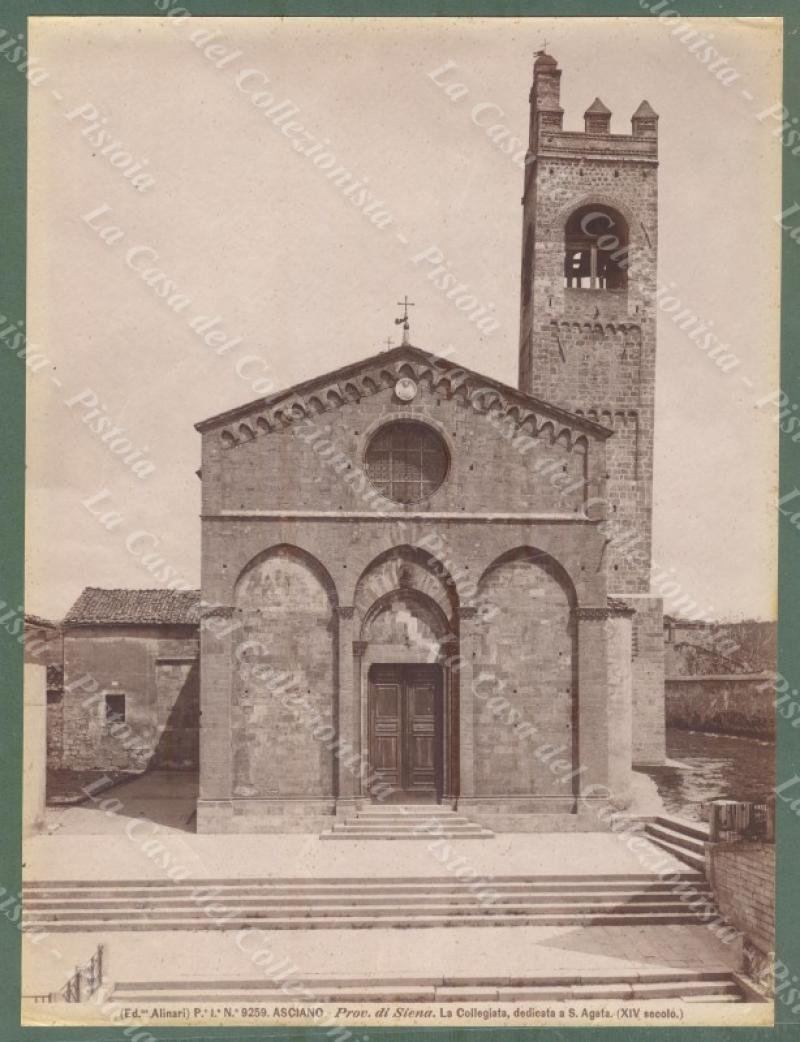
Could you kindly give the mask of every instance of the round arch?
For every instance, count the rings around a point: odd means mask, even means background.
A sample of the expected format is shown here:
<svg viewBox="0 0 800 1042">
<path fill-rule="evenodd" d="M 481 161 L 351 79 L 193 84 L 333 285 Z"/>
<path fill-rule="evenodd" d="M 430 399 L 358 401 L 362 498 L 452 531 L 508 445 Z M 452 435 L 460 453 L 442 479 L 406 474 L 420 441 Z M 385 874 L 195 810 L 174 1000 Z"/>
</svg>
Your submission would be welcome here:
<svg viewBox="0 0 800 1042">
<path fill-rule="evenodd" d="M 456 625 L 460 600 L 455 582 L 445 564 L 429 550 L 417 545 L 407 543 L 387 548 L 372 559 L 361 572 L 354 586 L 353 604 L 359 617 L 363 620 L 376 598 L 396 590 L 415 589 L 425 594 L 438 605 L 451 627 Z"/>
<path fill-rule="evenodd" d="M 450 623 L 440 605 L 431 597 L 419 590 L 402 588 L 390 592 L 378 598 L 366 612 L 361 625 L 361 639 L 365 641 L 375 640 L 377 635 L 376 630 L 378 621 L 390 613 L 399 615 L 404 608 L 426 628 L 427 632 L 420 635 L 423 639 L 441 641 L 450 635 Z M 407 642 L 411 643 L 410 636 Z"/>
<path fill-rule="evenodd" d="M 563 226 L 564 248 L 564 286 L 570 289 L 612 290 L 623 290 L 627 288 L 628 255 L 630 242 L 629 223 L 619 210 L 604 203 L 589 202 L 572 209 L 566 219 Z"/>
</svg>

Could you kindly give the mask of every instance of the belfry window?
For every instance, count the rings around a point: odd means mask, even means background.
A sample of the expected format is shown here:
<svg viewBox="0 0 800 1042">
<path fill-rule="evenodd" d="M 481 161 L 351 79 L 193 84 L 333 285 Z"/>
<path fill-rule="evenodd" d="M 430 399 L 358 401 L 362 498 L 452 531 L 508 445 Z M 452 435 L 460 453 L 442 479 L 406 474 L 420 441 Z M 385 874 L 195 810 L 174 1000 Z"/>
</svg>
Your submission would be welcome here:
<svg viewBox="0 0 800 1042">
<path fill-rule="evenodd" d="M 565 250 L 564 271 L 565 287 L 574 289 L 621 290 L 627 288 L 628 248 L 628 230 L 626 221 L 618 212 L 608 207 L 597 205 L 587 205 L 578 209 L 568 218 L 565 228 Z"/>
<path fill-rule="evenodd" d="M 365 468 L 372 483 L 386 497 L 404 504 L 417 502 L 430 496 L 443 483 L 449 464 L 448 452 L 442 439 L 437 432 L 425 424 L 414 421 L 399 420 L 387 424 L 378 430 L 368 444 L 365 459 Z"/>
</svg>

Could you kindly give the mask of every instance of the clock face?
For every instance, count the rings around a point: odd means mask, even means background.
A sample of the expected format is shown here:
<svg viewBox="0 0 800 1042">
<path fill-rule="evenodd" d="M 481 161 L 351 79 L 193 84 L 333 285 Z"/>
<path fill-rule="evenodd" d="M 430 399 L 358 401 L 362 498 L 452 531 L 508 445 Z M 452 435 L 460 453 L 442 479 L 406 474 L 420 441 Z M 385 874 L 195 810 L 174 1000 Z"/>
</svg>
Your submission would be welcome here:
<svg viewBox="0 0 800 1042">
<path fill-rule="evenodd" d="M 417 385 L 411 378 L 403 377 L 396 382 L 395 391 L 396 396 L 402 401 L 407 402 L 413 400 L 417 393 Z"/>
</svg>

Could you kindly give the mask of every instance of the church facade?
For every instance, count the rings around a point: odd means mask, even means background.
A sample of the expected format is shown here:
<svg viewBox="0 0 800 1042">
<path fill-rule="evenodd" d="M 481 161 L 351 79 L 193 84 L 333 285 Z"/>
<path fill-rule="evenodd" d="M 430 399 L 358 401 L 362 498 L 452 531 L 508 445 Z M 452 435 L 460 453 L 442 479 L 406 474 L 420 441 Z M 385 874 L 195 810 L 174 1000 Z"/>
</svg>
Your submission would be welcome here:
<svg viewBox="0 0 800 1042">
<path fill-rule="evenodd" d="M 509 829 L 599 827 L 592 805 L 626 800 L 633 764 L 659 762 L 664 755 L 663 642 L 660 602 L 649 595 L 654 390 L 657 118 L 645 102 L 633 117 L 631 135 L 610 135 L 610 114 L 599 100 L 587 111 L 585 133 L 563 132 L 556 60 L 538 55 L 531 94 L 530 154 L 524 189 L 519 388 L 508 387 L 409 343 L 197 424 L 202 437 L 202 560 L 201 691 L 199 830 L 205 831 L 310 829 L 369 800 L 445 802 L 492 826 Z"/>
<path fill-rule="evenodd" d="M 199 767 L 198 831 L 318 831 L 367 802 L 444 803 L 497 830 L 603 829 L 602 808 L 628 800 L 633 766 L 664 762 L 663 609 L 649 591 L 654 415 L 657 219 L 657 117 L 645 101 L 633 116 L 631 135 L 610 134 L 610 114 L 599 99 L 586 111 L 584 132 L 564 132 L 555 59 L 539 53 L 534 64 L 529 149 L 524 183 L 519 387 L 511 387 L 408 343 L 198 423 L 202 441 L 202 590 L 167 605 L 150 592 L 134 605 L 118 590 L 98 617 L 102 591 L 85 594 L 64 622 L 73 675 L 64 656 L 64 748 L 80 747 L 78 699 L 89 700 L 96 718 L 83 732 L 84 762 L 109 745 L 103 735 L 111 718 L 171 733 L 158 754 L 165 765 Z M 80 674 L 88 662 L 132 664 L 130 678 Z M 150 650 L 133 652 L 129 643 L 148 639 Z"/>
</svg>

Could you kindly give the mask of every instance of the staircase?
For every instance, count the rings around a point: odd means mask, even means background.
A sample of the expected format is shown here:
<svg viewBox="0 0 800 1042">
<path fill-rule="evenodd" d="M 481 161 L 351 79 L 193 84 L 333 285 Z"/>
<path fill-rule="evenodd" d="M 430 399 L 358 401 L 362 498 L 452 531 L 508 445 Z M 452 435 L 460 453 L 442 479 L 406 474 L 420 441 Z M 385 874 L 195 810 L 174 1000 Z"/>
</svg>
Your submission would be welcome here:
<svg viewBox="0 0 800 1042">
<path fill-rule="evenodd" d="M 334 823 L 332 827 L 321 834 L 320 839 L 327 840 L 401 839 L 430 841 L 437 838 L 482 839 L 494 838 L 492 831 L 470 821 L 450 808 L 431 804 L 406 805 L 370 805 Z"/>
<path fill-rule="evenodd" d="M 557 876 L 511 876 L 486 879 L 458 879 L 454 877 L 200 880 L 175 882 L 160 880 L 103 882 L 39 882 L 23 886 L 23 929 L 52 932 L 93 932 L 173 930 L 229 930 L 255 926 L 275 930 L 490 926 L 689 925 L 704 921 L 675 890 L 675 885 L 646 874 L 579 876 L 561 874 Z M 713 908 L 712 897 L 702 874 L 686 871 L 679 878 L 692 885 L 692 898 L 702 897 Z"/>
<path fill-rule="evenodd" d="M 325 1002 L 374 1003 L 488 1002 L 583 1000 L 679 999 L 686 1001 L 742 1002 L 744 997 L 734 974 L 725 967 L 700 971 L 688 969 L 611 974 L 584 970 L 579 975 L 550 974 L 546 977 L 402 978 L 308 978 L 301 982 L 303 990 L 293 990 L 293 995 L 304 1004 Z M 275 1003 L 281 1006 L 286 1004 L 286 990 L 263 979 L 238 981 L 118 982 L 111 996 L 117 1002 L 140 1003 L 155 1007 L 163 1003 Z"/>
<path fill-rule="evenodd" d="M 709 839 L 709 828 L 703 824 L 669 816 L 660 816 L 645 825 L 645 833 L 652 842 L 700 873 L 705 873 L 705 844 Z"/>
</svg>

